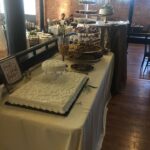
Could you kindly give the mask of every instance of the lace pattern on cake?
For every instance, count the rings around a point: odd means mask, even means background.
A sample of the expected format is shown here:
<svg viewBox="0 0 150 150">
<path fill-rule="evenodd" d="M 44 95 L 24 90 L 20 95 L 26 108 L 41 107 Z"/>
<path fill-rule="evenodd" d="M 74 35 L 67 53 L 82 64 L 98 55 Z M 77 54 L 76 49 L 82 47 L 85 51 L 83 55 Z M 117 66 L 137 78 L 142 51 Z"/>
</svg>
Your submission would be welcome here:
<svg viewBox="0 0 150 150">
<path fill-rule="evenodd" d="M 17 90 L 9 96 L 9 100 L 8 101 L 9 103 L 22 105 L 29 106 L 35 108 L 39 108 L 45 110 L 57 112 L 61 113 L 65 113 L 69 108 L 75 99 L 80 90 L 85 83 L 87 81 L 88 77 L 82 74 L 71 72 L 67 72 L 65 73 L 64 73 L 55 80 L 51 80 L 51 78 L 45 78 L 45 77 L 44 73 L 43 73 L 30 81 Z"/>
</svg>

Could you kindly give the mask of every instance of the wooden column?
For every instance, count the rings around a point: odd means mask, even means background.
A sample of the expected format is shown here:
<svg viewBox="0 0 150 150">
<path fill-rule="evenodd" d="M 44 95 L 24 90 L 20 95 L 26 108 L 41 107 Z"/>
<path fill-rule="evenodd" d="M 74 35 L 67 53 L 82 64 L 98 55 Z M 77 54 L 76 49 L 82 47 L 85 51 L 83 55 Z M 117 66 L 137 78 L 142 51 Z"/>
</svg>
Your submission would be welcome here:
<svg viewBox="0 0 150 150">
<path fill-rule="evenodd" d="M 44 0 L 40 0 L 40 30 L 43 31 L 44 31 Z"/>
<path fill-rule="evenodd" d="M 135 0 L 130 0 L 129 14 L 128 16 L 129 24 L 129 29 L 130 29 L 132 22 L 134 11 L 134 6 Z"/>
<path fill-rule="evenodd" d="M 23 0 L 4 0 L 5 11 L 6 17 L 6 25 L 8 42 L 9 50 L 9 54 L 12 55 L 13 55 L 21 51 L 26 49 L 26 39 L 25 24 L 24 11 Z"/>
</svg>

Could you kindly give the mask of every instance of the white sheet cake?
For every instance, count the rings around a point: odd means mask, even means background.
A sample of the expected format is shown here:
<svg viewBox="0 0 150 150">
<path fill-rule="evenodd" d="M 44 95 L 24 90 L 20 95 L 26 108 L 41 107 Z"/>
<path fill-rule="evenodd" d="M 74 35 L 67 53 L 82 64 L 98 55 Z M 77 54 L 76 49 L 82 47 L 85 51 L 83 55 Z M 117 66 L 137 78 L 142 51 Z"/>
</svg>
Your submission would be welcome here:
<svg viewBox="0 0 150 150">
<path fill-rule="evenodd" d="M 68 111 L 68 110 L 72 104 L 76 99 L 76 98 L 83 86 L 86 82 L 88 78 L 87 76 L 82 74 L 71 72 L 66 72 L 61 75 L 55 80 L 48 79 L 46 78 L 45 77 L 44 73 L 34 78 L 27 83 L 22 86 L 14 92 L 9 96 L 8 101 L 9 103 L 14 104 L 25 106 L 28 106 L 33 108 L 51 111 L 63 114 Z"/>
</svg>

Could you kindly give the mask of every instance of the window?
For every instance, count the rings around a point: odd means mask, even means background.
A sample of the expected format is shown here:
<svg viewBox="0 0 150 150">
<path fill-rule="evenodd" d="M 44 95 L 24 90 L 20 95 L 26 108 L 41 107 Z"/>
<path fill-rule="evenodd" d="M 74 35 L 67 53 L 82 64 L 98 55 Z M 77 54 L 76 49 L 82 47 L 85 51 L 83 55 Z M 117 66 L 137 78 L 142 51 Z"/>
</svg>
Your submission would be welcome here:
<svg viewBox="0 0 150 150">
<path fill-rule="evenodd" d="M 24 0 L 24 8 L 25 14 L 32 15 L 36 15 L 36 7 L 35 0 Z"/>
<path fill-rule="evenodd" d="M 35 0 L 23 0 L 24 2 L 24 8 L 25 14 L 32 15 L 36 15 L 36 7 Z M 4 4 L 3 0 L 0 0 L 0 13 L 4 13 Z"/>
<path fill-rule="evenodd" d="M 0 13 L 4 13 L 4 5 L 3 0 L 0 0 Z"/>
</svg>

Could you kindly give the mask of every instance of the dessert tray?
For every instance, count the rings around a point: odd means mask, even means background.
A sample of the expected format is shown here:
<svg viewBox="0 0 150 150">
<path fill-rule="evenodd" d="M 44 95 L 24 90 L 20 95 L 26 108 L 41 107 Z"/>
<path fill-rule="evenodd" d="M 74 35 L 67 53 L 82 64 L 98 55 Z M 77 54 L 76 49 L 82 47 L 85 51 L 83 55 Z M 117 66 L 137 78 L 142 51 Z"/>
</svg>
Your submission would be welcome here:
<svg viewBox="0 0 150 150">
<path fill-rule="evenodd" d="M 97 22 L 93 19 L 87 18 L 82 18 L 81 16 L 74 19 L 74 20 L 79 23 L 82 24 L 95 24 Z"/>
<path fill-rule="evenodd" d="M 94 68 L 92 65 L 88 64 L 72 64 L 71 67 L 72 69 L 83 72 L 88 72 L 93 70 Z"/>
<path fill-rule="evenodd" d="M 85 14 L 97 14 L 97 10 L 80 10 L 76 11 L 76 13 Z"/>
<path fill-rule="evenodd" d="M 95 4 L 96 3 L 95 0 L 79 0 L 80 3 L 85 4 Z"/>
<path fill-rule="evenodd" d="M 100 61 L 103 55 L 103 51 L 101 50 L 97 51 L 93 51 L 81 53 L 83 54 L 77 59 L 82 60 L 87 62 L 91 62 L 92 63 Z"/>
<path fill-rule="evenodd" d="M 64 115 L 69 112 L 71 108 L 75 102 L 88 79 L 89 78 L 85 75 L 79 73 L 71 72 L 63 72 L 63 73 L 56 78 L 57 79 L 45 78 L 45 74 L 43 73 L 32 79 L 27 83 L 22 86 L 11 94 L 10 94 L 6 103 L 6 104 L 24 107 L 27 108 L 35 109 L 36 110 L 40 110 L 48 112 L 52 112 L 58 114 Z"/>
<path fill-rule="evenodd" d="M 76 35 L 74 35 L 70 36 L 70 41 L 68 55 L 70 58 L 74 58 L 77 59 L 81 57 L 84 57 L 85 61 L 89 57 L 95 60 L 95 59 L 99 58 L 98 59 L 102 56 L 100 56 L 101 51 L 100 44 L 100 38 L 99 36 L 100 34 L 97 27 L 87 26 L 83 26 L 85 27 L 77 27 L 76 30 Z M 95 57 L 96 55 L 96 58 Z"/>
</svg>

